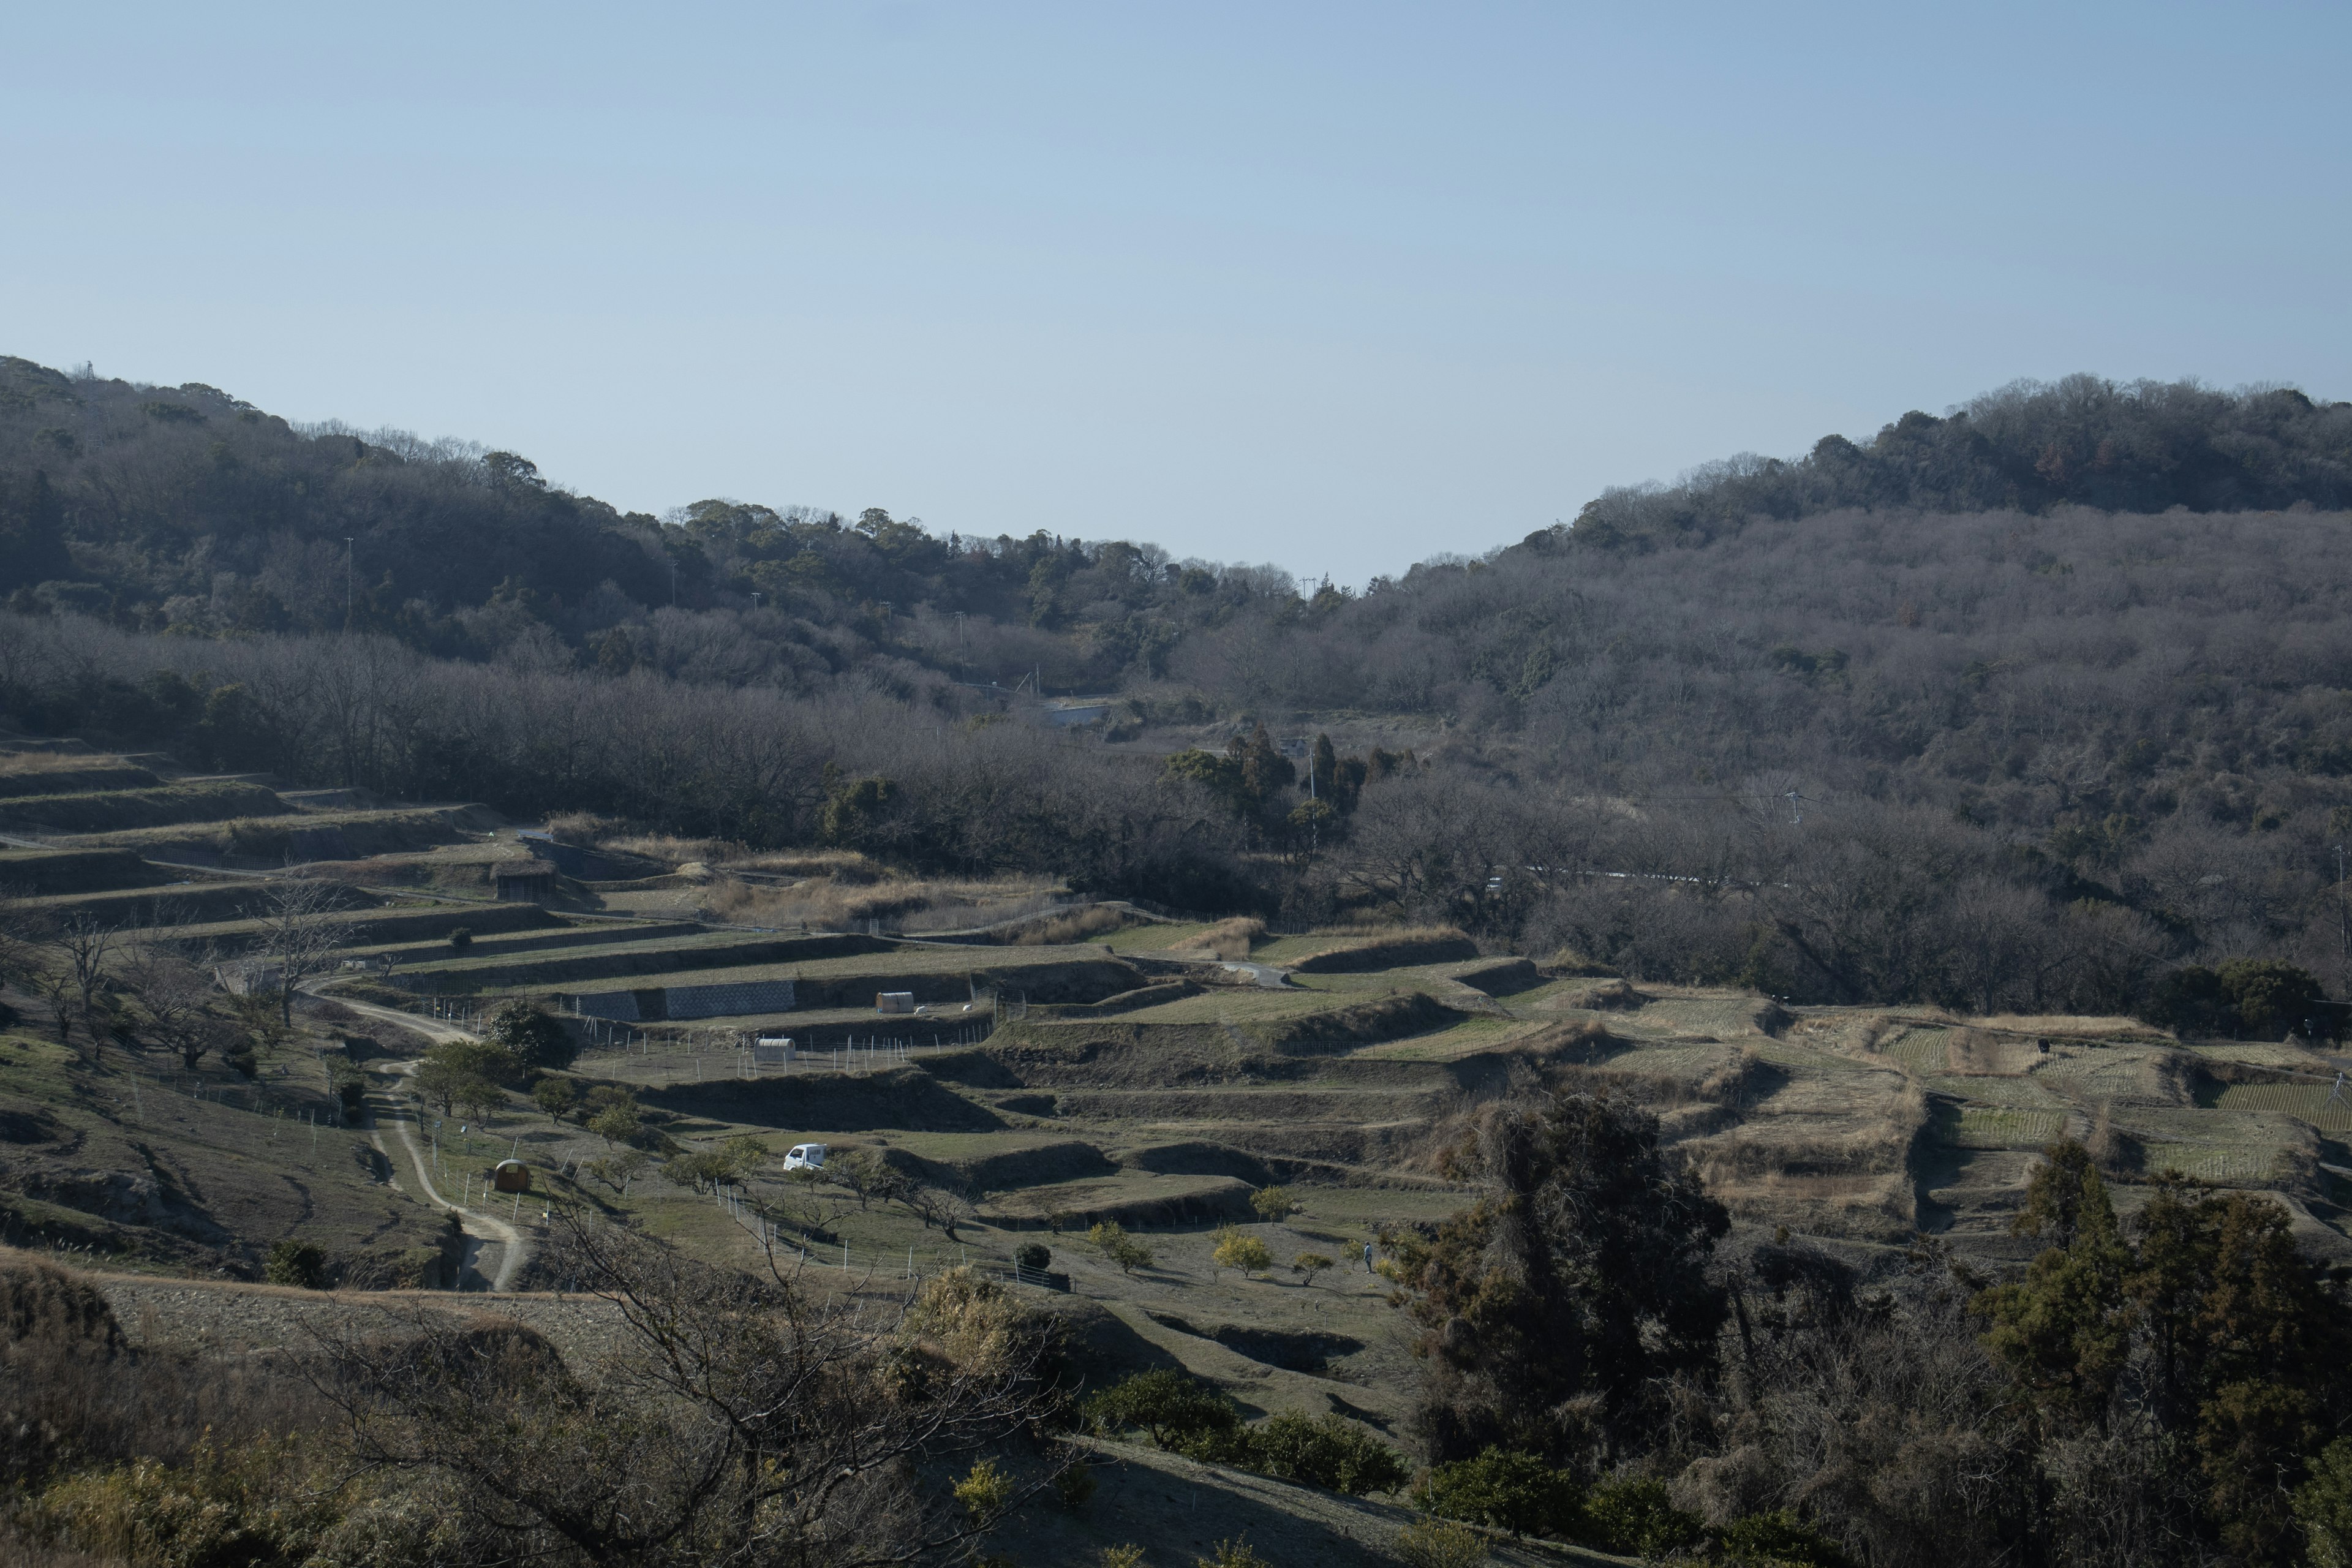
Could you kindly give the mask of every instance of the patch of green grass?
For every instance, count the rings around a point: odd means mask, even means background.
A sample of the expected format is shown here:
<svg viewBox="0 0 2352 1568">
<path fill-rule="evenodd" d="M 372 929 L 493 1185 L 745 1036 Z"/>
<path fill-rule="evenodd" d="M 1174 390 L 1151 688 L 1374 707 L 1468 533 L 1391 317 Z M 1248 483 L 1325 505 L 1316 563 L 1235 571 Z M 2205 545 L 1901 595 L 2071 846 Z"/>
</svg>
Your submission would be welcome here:
<svg viewBox="0 0 2352 1568">
<path fill-rule="evenodd" d="M 2040 1149 L 2063 1135 L 2065 1118 L 2063 1112 L 2023 1110 L 1981 1106 L 1956 1106 L 1938 1101 L 1930 1123 L 1937 1141 L 1957 1148 L 2018 1150 Z"/>
<path fill-rule="evenodd" d="M 1554 996 L 1589 992 L 1601 982 L 1587 978 L 1571 978 L 1545 981 L 1538 984 L 1520 991 L 1497 994 L 1496 1000 L 1515 1011 L 1532 1010 Z"/>
<path fill-rule="evenodd" d="M 1346 1005 L 1351 998 L 1328 993 L 1259 987 L 1219 987 L 1188 997 L 1118 1016 L 1122 1021 L 1141 1024 L 1189 1024 L 1242 1022 L 1297 1017 L 1328 1011 Z"/>
<path fill-rule="evenodd" d="M 1099 939 L 1101 944 L 1120 954 L 1140 952 L 1155 952 L 1175 946 L 1212 928 L 1208 923 L 1171 923 L 1150 922 L 1122 928 Z"/>
<path fill-rule="evenodd" d="M 1886 1071 L 1885 1064 L 1767 1037 L 1739 1042 L 1740 1046 L 1754 1050 L 1758 1057 L 1769 1064 L 1795 1071 L 1835 1074 Z"/>
<path fill-rule="evenodd" d="M 2224 1185 L 2269 1184 L 2279 1178 L 2279 1150 L 2266 1145 L 2208 1143 L 2164 1143 L 2145 1148 L 2144 1167 L 2151 1173 L 2172 1172 L 2198 1180 Z"/>
<path fill-rule="evenodd" d="M 2352 1131 L 2352 1090 L 2341 1096 L 2333 1096 L 2332 1086 L 2325 1084 L 2273 1083 L 2224 1086 L 2213 1100 L 2219 1109 L 2271 1111 L 2294 1116 L 2321 1130 L 2338 1133 Z"/>
<path fill-rule="evenodd" d="M 1990 1106 L 2021 1110 L 2063 1111 L 2066 1102 L 2029 1078 L 1947 1075 L 1924 1076 L 1926 1088 Z"/>
<path fill-rule="evenodd" d="M 252 846 L 283 845 L 293 831 L 333 826 L 341 828 L 354 853 L 369 855 L 430 847 L 456 836 L 476 808 L 448 807 L 338 812 L 325 811 L 231 818 L 212 831 L 230 835 Z M 142 848 L 205 840 L 211 837 L 203 822 L 191 825 L 147 826 L 87 834 L 78 841 L 83 846 Z"/>
<path fill-rule="evenodd" d="M 136 1058 L 113 1048 L 96 1065 L 79 1050 L 20 1031 L 0 1039 L 0 1109 L 18 1116 L 23 1152 L 41 1154 L 66 1184 L 51 1193 L 52 1207 L 79 1209 L 126 1263 L 140 1259 L 208 1271 L 219 1256 L 190 1239 L 218 1226 L 219 1238 L 250 1262 L 276 1240 L 297 1237 L 346 1257 L 389 1255 L 430 1243 L 437 1233 L 431 1213 L 382 1181 L 364 1132 L 337 1127 L 324 1081 L 307 1048 L 296 1047 L 265 1066 L 261 1082 L 250 1083 L 209 1063 L 195 1075 L 183 1070 L 176 1058 Z"/>
<path fill-rule="evenodd" d="M 960 984 L 970 974 L 985 987 L 991 975 L 1001 976 L 1017 991 L 1022 972 L 1080 963 L 1105 963 L 1105 954 L 1094 947 L 953 947 L 936 945 L 837 958 L 615 975 L 484 987 L 481 995 L 588 992 L 633 987 L 675 987 L 788 979 L 811 982 L 936 976 Z"/>
<path fill-rule="evenodd" d="M 1428 1034 L 1366 1047 L 1355 1055 L 1372 1059 L 1410 1060 L 1446 1060 L 1479 1051 L 1496 1048 L 1544 1028 L 1544 1023 L 1483 1014 L 1465 1016 L 1461 1022 Z"/>
<path fill-rule="evenodd" d="M 62 833 L 81 834 L 217 821 L 284 812 L 286 805 L 273 791 L 255 784 L 219 780 L 155 787 L 32 796 L 0 803 L 0 816 L 13 822 L 34 823 Z"/>
<path fill-rule="evenodd" d="M 1913 1071 L 1927 1074 L 1939 1074 L 1947 1068 L 1948 1060 L 1948 1031 L 1940 1027 L 1906 1027 L 1898 1033 L 1877 1043 L 1876 1053 L 1899 1062 Z"/>
</svg>

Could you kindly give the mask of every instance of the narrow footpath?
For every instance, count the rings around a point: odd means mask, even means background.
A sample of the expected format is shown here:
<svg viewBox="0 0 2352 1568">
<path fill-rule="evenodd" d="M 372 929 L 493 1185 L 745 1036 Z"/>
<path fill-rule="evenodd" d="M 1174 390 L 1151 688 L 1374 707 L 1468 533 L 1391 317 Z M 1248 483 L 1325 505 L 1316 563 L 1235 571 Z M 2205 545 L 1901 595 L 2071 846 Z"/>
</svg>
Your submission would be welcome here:
<svg viewBox="0 0 2352 1568">
<path fill-rule="evenodd" d="M 407 1165 L 416 1183 L 415 1191 L 432 1205 L 457 1213 L 467 1236 L 478 1246 L 488 1245 L 499 1248 L 490 1289 L 502 1292 L 512 1290 L 530 1255 L 529 1237 L 515 1226 L 487 1212 L 461 1205 L 444 1197 L 434 1182 L 428 1154 L 418 1138 L 417 1115 L 395 1095 L 371 1095 L 370 1136 L 378 1151 L 392 1158 L 382 1139 L 381 1123 L 388 1115 L 407 1154 Z M 395 1024 L 434 1041 L 472 1041 L 478 1037 L 456 1025 L 341 996 L 333 999 L 358 1013 Z M 406 1078 L 422 1064 L 419 1058 L 394 1064 L 393 1070 Z M 478 1273 L 483 1271 L 478 1251 L 467 1262 Z"/>
</svg>

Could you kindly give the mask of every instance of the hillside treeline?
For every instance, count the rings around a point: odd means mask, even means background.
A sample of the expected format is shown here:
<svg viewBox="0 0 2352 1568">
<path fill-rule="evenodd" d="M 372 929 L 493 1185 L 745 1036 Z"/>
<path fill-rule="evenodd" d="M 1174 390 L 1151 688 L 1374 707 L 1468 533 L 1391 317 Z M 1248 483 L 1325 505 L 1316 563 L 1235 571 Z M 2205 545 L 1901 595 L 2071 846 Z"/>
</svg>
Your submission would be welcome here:
<svg viewBox="0 0 2352 1568">
<path fill-rule="evenodd" d="M 1265 732 L 1162 759 L 1010 721 L 936 676 L 897 691 L 850 676 L 816 697 L 580 670 L 433 659 L 383 637 L 199 640 L 125 633 L 84 617 L 0 617 L 0 722 L 173 751 L 197 767 L 268 770 L 309 784 L 361 786 L 405 799 L 479 799 L 519 816 L 579 810 L 761 846 L 832 842 L 923 872 L 1052 871 L 1083 890 L 1203 911 L 1251 910 L 1297 921 L 1389 916 L 1451 920 L 1496 945 L 1573 955 L 1641 977 L 1738 983 L 1806 1000 L 1938 1002 L 1972 1010 L 2151 1011 L 2184 985 L 2210 1011 L 2213 977 L 2233 962 L 2285 962 L 2341 984 L 2344 910 L 2332 846 L 2347 826 L 2340 779 L 2284 768 L 2219 792 L 2148 804 L 2166 773 L 2067 773 L 2063 748 L 2007 783 L 2002 811 L 1976 816 L 1908 795 L 1895 773 L 1849 794 L 1787 771 L 1627 795 L 1597 761 L 1554 773 L 1487 752 L 1346 754 L 1320 741 L 1307 766 L 1279 753 Z M 2301 1023 L 2284 1001 L 2241 1021 L 2265 1033 Z"/>
<path fill-rule="evenodd" d="M 1769 472 L 1736 464 L 1669 492 L 1606 498 L 1575 527 L 1477 558 L 1435 557 L 1400 577 L 1303 594 L 1279 572 L 1174 561 L 1149 544 L 938 536 L 906 520 L 708 500 L 659 521 L 561 492 L 516 455 L 287 424 L 206 387 L 142 388 L 0 361 L 0 562 L 14 586 L 5 708 L 22 721 L 404 796 L 480 798 L 516 813 L 586 809 L 762 843 L 834 835 L 917 868 L 1054 869 L 1095 890 L 1309 919 L 1376 910 L 1455 921 L 1493 942 L 1560 947 L 1645 978 L 1733 980 L 1808 998 L 2144 1008 L 2175 970 L 2274 960 L 2351 982 L 2337 846 L 2352 837 L 2352 577 L 2340 505 L 2347 409 L 2278 390 L 2228 395 L 2185 384 L 2021 386 Z M 982 687 L 1114 693 L 1108 738 L 1143 738 L 1136 754 L 1001 722 Z M 1341 743 L 1360 771 L 1318 790 L 1252 732 L 1291 745 L 1369 715 L 1412 733 L 1411 766 Z"/>
<path fill-rule="evenodd" d="M 876 659 L 912 656 L 942 671 L 1009 684 L 1045 665 L 1055 685 L 1114 679 L 1130 665 L 1150 670 L 1181 630 L 1213 624 L 1255 600 L 1296 596 L 1287 573 L 1173 561 L 1157 547 L 1055 538 L 944 539 L 875 508 L 853 520 L 819 509 L 702 500 L 660 520 L 551 487 L 526 457 L 398 432 L 293 426 L 207 384 L 163 388 L 68 375 L 16 358 L 0 358 L 0 591 L 18 611 L 71 609 L 132 628 L 213 637 L 280 632 L 373 631 L 446 657 L 490 658 L 515 648 L 614 672 L 646 668 L 700 679 L 790 684 Z"/>
<path fill-rule="evenodd" d="M 2334 510 L 2352 504 L 2352 403 L 2317 403 L 2292 387 L 2225 393 L 2190 382 L 2120 384 L 2081 374 L 2050 384 L 2022 381 L 1973 400 L 1942 418 L 1915 410 L 1880 430 L 1866 446 L 1831 434 L 1793 461 L 1745 455 L 1702 466 L 1676 484 L 1613 488 L 1580 509 L 1573 532 L 1579 545 L 1651 548 L 1706 538 L 1759 519 L 1790 520 L 1846 508 L 1960 512 L 1990 510 L 2045 511 L 2066 505 L 2154 514 L 2177 507 L 2198 512 L 2278 510 L 2300 503 Z"/>
</svg>

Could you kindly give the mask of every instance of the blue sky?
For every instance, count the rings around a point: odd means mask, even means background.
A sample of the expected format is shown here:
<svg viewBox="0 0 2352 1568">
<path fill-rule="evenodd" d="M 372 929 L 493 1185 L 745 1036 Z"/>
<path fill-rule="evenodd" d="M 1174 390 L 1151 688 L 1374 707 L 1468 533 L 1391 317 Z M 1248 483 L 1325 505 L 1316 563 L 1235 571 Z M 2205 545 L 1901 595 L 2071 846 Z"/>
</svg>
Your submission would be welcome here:
<svg viewBox="0 0 2352 1568">
<path fill-rule="evenodd" d="M 523 452 L 559 482 L 655 512 L 708 496 L 913 513 L 939 531 L 1122 536 L 1357 583 L 1440 551 L 1475 552 L 1567 516 L 1593 493 L 1744 449 L 1785 454 L 2024 377 L 2072 373 L 2289 383 L 2349 397 L 2352 144 L 2340 121 L 2352 8 L 2334 5 L 946 5 L 16 6 L 1 16 L 0 351 L 154 383 L 208 382 L 287 416 L 457 436 Z"/>
</svg>

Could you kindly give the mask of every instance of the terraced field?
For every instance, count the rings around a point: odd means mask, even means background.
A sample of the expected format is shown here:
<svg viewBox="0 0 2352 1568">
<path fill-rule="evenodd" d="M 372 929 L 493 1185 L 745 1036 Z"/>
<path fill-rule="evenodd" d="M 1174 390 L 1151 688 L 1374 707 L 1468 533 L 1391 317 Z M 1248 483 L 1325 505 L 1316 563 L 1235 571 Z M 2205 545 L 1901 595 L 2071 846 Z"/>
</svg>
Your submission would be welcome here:
<svg viewBox="0 0 2352 1568">
<path fill-rule="evenodd" d="M 2093 1141 L 2128 1213 L 2165 1173 L 2274 1193 L 2313 1249 L 2352 1256 L 2335 1202 L 2352 1110 L 2332 1058 L 2286 1045 L 2176 1041 L 2126 1020 L 1968 1020 L 1914 1010 L 1788 1007 L 1744 991 L 1649 985 L 1456 951 L 1427 934 L 1386 950 L 1363 934 L 1308 933 L 1257 942 L 1240 973 L 1184 946 L 1208 929 L 1099 910 L 1104 940 L 1050 946 L 728 928 L 698 916 L 712 874 L 682 860 L 612 888 L 555 870 L 542 902 L 495 902 L 499 868 L 535 858 L 533 846 L 475 808 L 379 806 L 280 791 L 273 816 L 157 822 L 0 851 L 0 882 L 26 890 L 29 910 L 123 924 L 123 938 L 222 958 L 268 948 L 272 900 L 291 876 L 328 878 L 349 890 L 338 969 L 296 1007 L 296 1032 L 246 1077 L 214 1057 L 191 1074 L 152 1048 L 58 1047 L 31 998 L 0 1049 L 0 1221 L 15 1237 L 90 1247 L 122 1268 L 252 1270 L 272 1240 L 314 1239 L 355 1282 L 487 1281 L 509 1226 L 529 1251 L 532 1207 L 593 1204 L 708 1257 L 751 1264 L 779 1247 L 835 1289 L 902 1295 L 910 1276 L 964 1260 L 1003 1268 L 1021 1245 L 1044 1243 L 1103 1367 L 1185 1364 L 1257 1409 L 1332 1412 L 1393 1434 L 1413 1375 L 1397 1319 L 1361 1251 L 1383 1224 L 1435 1222 L 1467 1202 L 1441 1156 L 1483 1104 L 1538 1079 L 1639 1098 L 1739 1222 L 1898 1249 L 1927 1229 L 1996 1261 L 2030 1250 L 2006 1233 L 2040 1147 L 2063 1135 Z M 641 1131 L 607 1136 L 511 1090 L 483 1117 L 419 1104 L 400 1068 L 462 1019 L 518 998 L 548 1005 L 584 1051 L 566 1076 L 576 1091 L 633 1094 Z M 188 790 L 146 763 L 80 759 L 81 780 L 111 786 L 0 800 L 173 795 L 167 816 L 268 784 Z M 774 1011 L 668 1021 L 672 993 L 792 984 Z M 1245 1278 L 1210 1260 L 1215 1229 L 1230 1224 L 1266 1240 L 1275 1271 Z M 1122 1270 L 1081 1238 L 1107 1220 L 1139 1236 L 1153 1261 Z M 509 1154 L 533 1169 L 532 1198 L 484 1205 L 483 1172 Z M 750 1138 L 769 1151 L 719 1184 L 678 1156 L 720 1153 Z M 374 1126 L 344 1131 L 328 1090 L 358 1074 Z M 787 1175 L 774 1155 L 803 1142 L 828 1144 L 831 1176 Z M 1266 1219 L 1252 1195 L 1286 1184 L 1297 1208 Z M 642 845 L 583 849 L 580 867 L 652 852 Z M 449 1237 L 439 1197 L 459 1201 L 471 1238 Z M 645 883 L 662 882 L 661 919 L 637 919 Z M 877 1011 L 878 993 L 910 993 L 920 1014 Z M 775 1035 L 795 1041 L 790 1058 L 748 1047 Z M 278 859 L 249 868 L 238 858 L 273 844 Z M 288 868 L 294 846 L 333 852 Z"/>
</svg>

